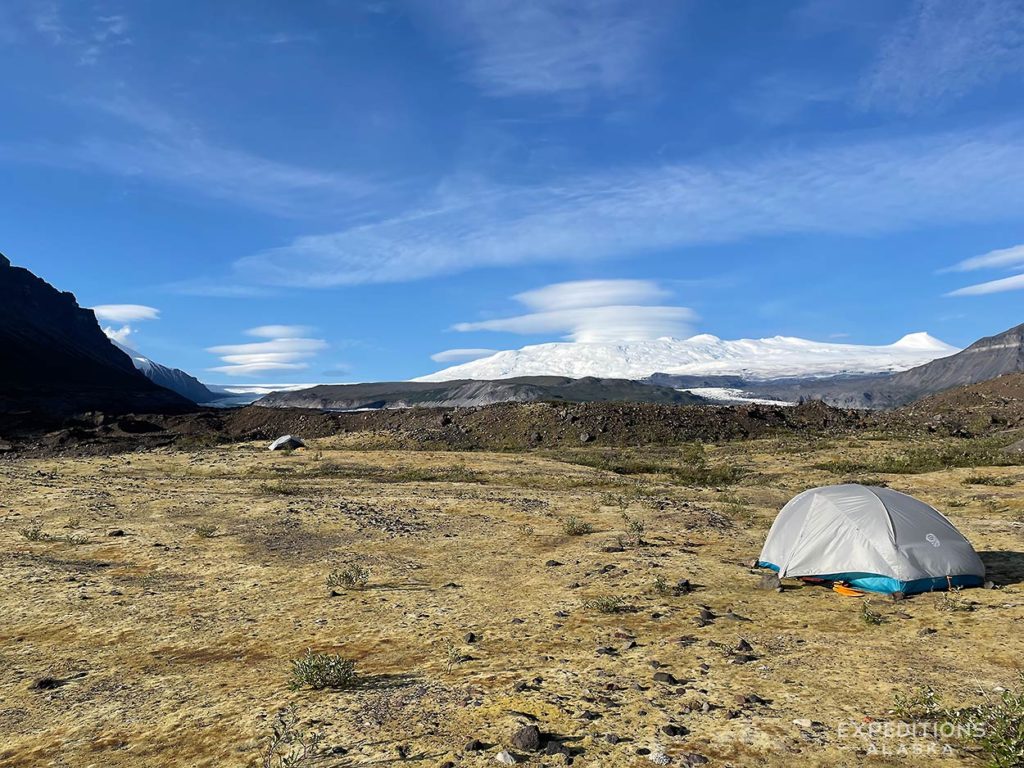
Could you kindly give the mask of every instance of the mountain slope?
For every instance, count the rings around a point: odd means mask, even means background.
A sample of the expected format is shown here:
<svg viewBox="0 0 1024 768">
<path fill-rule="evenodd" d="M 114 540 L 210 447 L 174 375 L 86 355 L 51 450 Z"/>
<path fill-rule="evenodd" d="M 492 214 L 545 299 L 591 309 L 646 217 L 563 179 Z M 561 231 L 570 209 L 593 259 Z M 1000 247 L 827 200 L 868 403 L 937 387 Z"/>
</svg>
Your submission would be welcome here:
<svg viewBox="0 0 1024 768">
<path fill-rule="evenodd" d="M 986 382 L 1006 374 L 1024 372 L 1024 325 L 1019 325 L 1002 333 L 981 339 L 960 352 L 905 371 L 883 376 L 838 378 L 825 380 L 753 383 L 743 388 L 751 392 L 789 400 L 820 399 L 837 406 L 859 408 L 895 408 L 950 389 Z M 673 383 L 664 377 L 657 377 L 653 380 L 664 385 Z"/>
<path fill-rule="evenodd" d="M 146 357 L 134 350 L 112 339 L 113 344 L 130 357 L 135 368 L 157 385 L 170 390 L 195 403 L 211 403 L 225 396 L 211 390 L 199 380 L 182 370 L 165 366 Z"/>
<path fill-rule="evenodd" d="M 522 377 L 495 381 L 462 380 L 439 383 L 415 382 L 394 382 L 342 385 L 323 385 L 293 392 L 274 392 L 257 401 L 256 405 L 267 407 L 295 407 L 328 410 L 345 410 L 420 407 L 468 407 L 510 402 L 562 401 L 569 402 L 602 402 L 621 401 L 668 404 L 698 404 L 706 402 L 701 398 L 669 388 L 622 380 L 589 378 L 571 379 L 560 377 Z"/>
<path fill-rule="evenodd" d="M 910 334 L 891 345 L 876 346 L 824 343 L 789 337 L 728 341 L 709 335 L 696 336 L 686 340 L 665 338 L 656 340 L 620 343 L 549 343 L 500 352 L 485 358 L 448 368 L 415 380 L 434 382 L 464 379 L 492 380 L 528 376 L 604 377 L 626 379 L 641 379 L 656 373 L 692 376 L 731 376 L 749 380 L 763 380 L 799 376 L 804 377 L 901 371 L 954 353 L 959 350 L 924 333 Z"/>
<path fill-rule="evenodd" d="M 0 254 L 0 411 L 6 412 L 30 410 L 41 419 L 86 410 L 121 412 L 152 410 L 183 410 L 193 405 L 178 395 L 154 384 L 136 370 L 128 356 L 113 346 L 103 333 L 92 311 L 80 307 L 72 294 L 60 292 L 26 269 L 13 267 L 7 258 Z"/>
</svg>

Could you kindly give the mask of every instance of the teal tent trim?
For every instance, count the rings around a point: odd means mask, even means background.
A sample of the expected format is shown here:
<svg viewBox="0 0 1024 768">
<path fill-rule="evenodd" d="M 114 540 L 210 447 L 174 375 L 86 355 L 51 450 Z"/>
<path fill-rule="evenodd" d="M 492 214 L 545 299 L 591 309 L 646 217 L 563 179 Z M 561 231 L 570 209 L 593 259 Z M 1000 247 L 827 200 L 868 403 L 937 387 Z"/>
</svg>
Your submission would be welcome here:
<svg viewBox="0 0 1024 768">
<path fill-rule="evenodd" d="M 856 589 L 883 594 L 892 594 L 898 592 L 909 595 L 935 591 L 944 591 L 951 587 L 979 587 L 983 585 L 984 579 L 976 575 L 963 575 L 934 577 L 905 581 L 870 573 L 837 573 L 817 575 L 814 577 L 827 581 L 842 582 Z M 781 570 L 779 566 L 769 562 L 759 561 L 758 566 L 778 572 Z"/>
</svg>

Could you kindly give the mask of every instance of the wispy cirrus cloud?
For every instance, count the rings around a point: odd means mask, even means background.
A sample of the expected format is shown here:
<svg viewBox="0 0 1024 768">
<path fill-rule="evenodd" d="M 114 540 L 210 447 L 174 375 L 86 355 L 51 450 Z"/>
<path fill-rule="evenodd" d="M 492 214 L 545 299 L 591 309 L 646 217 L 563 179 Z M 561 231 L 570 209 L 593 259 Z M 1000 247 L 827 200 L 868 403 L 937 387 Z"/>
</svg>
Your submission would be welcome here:
<svg viewBox="0 0 1024 768">
<path fill-rule="evenodd" d="M 994 220 L 1019 215 L 1018 201 L 1024 198 L 1024 125 L 1015 122 L 997 128 L 834 145 L 778 147 L 756 155 L 738 155 L 706 162 L 614 171 L 559 179 L 544 185 L 514 187 L 473 183 L 462 190 L 450 183 L 436 202 L 399 216 L 330 233 L 298 237 L 291 244 L 237 260 L 233 279 L 241 283 L 312 288 L 415 280 L 480 268 L 555 261 L 590 261 L 704 244 L 734 242 L 761 236 L 814 233 L 832 233 L 866 236 L 930 225 Z"/>
<path fill-rule="evenodd" d="M 541 334 L 558 334 L 577 342 L 627 341 L 686 335 L 691 331 L 690 323 L 698 318 L 690 308 L 676 306 L 654 305 L 654 301 L 665 299 L 671 294 L 652 280 L 592 280 L 558 283 L 516 295 L 514 299 L 533 311 L 518 316 L 455 324 L 454 331 L 494 331 L 528 335 Z"/>
<path fill-rule="evenodd" d="M 68 49 L 76 56 L 78 65 L 94 65 L 105 52 L 114 47 L 132 44 L 129 21 L 126 16 L 119 14 L 101 14 L 82 17 L 80 13 L 71 20 L 67 17 L 62 6 L 58 2 L 34 2 L 28 17 L 29 27 L 52 46 Z"/>
<path fill-rule="evenodd" d="M 941 271 L 944 272 L 966 272 L 990 269 L 1005 269 L 1019 272 L 1024 271 L 1024 244 L 1008 248 L 995 250 L 966 259 Z M 1024 289 L 1024 273 L 992 280 L 964 287 L 950 292 L 948 296 L 969 296 L 993 294 Z"/>
<path fill-rule="evenodd" d="M 1024 290 L 1024 274 L 990 281 L 965 287 L 951 292 L 947 296 L 971 296 L 986 295 L 1011 291 Z"/>
<path fill-rule="evenodd" d="M 993 268 L 1024 268 L 1024 244 L 1002 249 L 993 250 L 981 255 L 968 258 L 942 271 L 946 272 L 962 272 Z"/>
<path fill-rule="evenodd" d="M 304 167 L 267 158 L 210 140 L 198 126 L 188 121 L 179 119 L 145 100 L 123 97 L 82 100 L 72 105 L 103 115 L 112 120 L 111 130 L 92 133 L 65 143 L 44 140 L 28 143 L 0 145 L 0 160 L 99 173 L 176 187 L 200 195 L 284 217 L 303 217 L 319 214 L 366 194 L 376 187 L 372 182 L 339 172 Z"/>
<path fill-rule="evenodd" d="M 436 22 L 445 26 L 460 48 L 460 58 L 467 71 L 467 78 L 493 96 L 554 95 L 579 94 L 588 90 L 615 91 L 633 83 L 644 75 L 654 40 L 661 30 L 659 11 L 671 10 L 669 5 L 634 3 L 623 0 L 492 0 L 486 3 L 475 0 L 445 0 L 424 5 Z"/>
<path fill-rule="evenodd" d="M 265 338 L 265 341 L 236 344 L 220 345 L 208 348 L 207 352 L 218 356 L 224 364 L 207 370 L 233 376 L 243 376 L 258 375 L 275 372 L 304 370 L 310 367 L 309 361 L 328 348 L 327 342 L 322 339 L 300 336 L 296 332 L 312 330 L 304 326 L 263 326 L 247 330 L 247 335 Z M 273 331 L 283 331 L 279 337 Z"/>
<path fill-rule="evenodd" d="M 977 88 L 993 82 L 1004 76 L 1024 74 L 1024 6 L 1017 0 L 918 0 L 906 17 L 897 27 L 883 46 L 872 69 L 862 84 L 862 101 L 866 106 L 892 108 L 897 111 L 908 112 L 958 98 Z"/>
</svg>

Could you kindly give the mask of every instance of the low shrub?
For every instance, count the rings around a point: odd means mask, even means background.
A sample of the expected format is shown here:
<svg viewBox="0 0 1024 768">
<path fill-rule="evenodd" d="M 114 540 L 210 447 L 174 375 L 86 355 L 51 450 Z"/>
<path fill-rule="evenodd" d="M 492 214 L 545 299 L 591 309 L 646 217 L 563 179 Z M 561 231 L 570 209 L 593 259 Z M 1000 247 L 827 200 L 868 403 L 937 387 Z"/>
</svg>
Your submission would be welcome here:
<svg viewBox="0 0 1024 768">
<path fill-rule="evenodd" d="M 562 530 L 566 535 L 573 536 L 581 536 L 593 533 L 594 529 L 591 524 L 582 520 L 575 516 L 570 516 L 562 521 Z"/>
<path fill-rule="evenodd" d="M 326 584 L 329 589 L 333 589 L 356 590 L 365 588 L 369 582 L 370 574 L 369 570 L 365 567 L 358 564 L 349 564 L 343 568 L 332 571 L 326 578 Z"/>
<path fill-rule="evenodd" d="M 289 685 L 292 690 L 299 690 L 307 687 L 315 690 L 330 689 L 341 689 L 351 687 L 357 679 L 355 662 L 336 654 L 317 653 L 309 649 L 305 655 L 291 662 L 291 677 Z"/>
<path fill-rule="evenodd" d="M 588 599 L 583 602 L 583 607 L 588 610 L 604 614 L 612 614 L 624 612 L 626 605 L 626 601 L 624 597 L 607 595 Z"/>
</svg>

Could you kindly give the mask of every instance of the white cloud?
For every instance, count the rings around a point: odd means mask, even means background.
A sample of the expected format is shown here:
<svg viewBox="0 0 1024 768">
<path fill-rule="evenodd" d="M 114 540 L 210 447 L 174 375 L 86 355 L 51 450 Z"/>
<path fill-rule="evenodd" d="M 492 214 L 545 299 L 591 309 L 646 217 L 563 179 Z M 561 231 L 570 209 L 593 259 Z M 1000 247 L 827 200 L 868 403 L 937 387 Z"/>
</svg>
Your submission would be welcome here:
<svg viewBox="0 0 1024 768">
<path fill-rule="evenodd" d="M 489 356 L 496 353 L 497 350 L 481 348 L 457 348 L 442 351 L 431 355 L 431 359 L 436 362 L 467 362 Z"/>
<path fill-rule="evenodd" d="M 81 65 L 94 65 L 105 52 L 114 47 L 133 44 L 129 34 L 129 22 L 124 15 L 101 15 L 74 23 L 67 21 L 58 2 L 39 2 L 34 5 L 29 21 L 33 30 L 53 47 L 65 48 L 77 56 L 77 63 Z"/>
<path fill-rule="evenodd" d="M 1019 215 L 1019 200 L 1024 199 L 1024 132 L 1019 122 L 992 129 L 955 132 L 896 140 L 861 141 L 843 146 L 790 145 L 753 156 L 736 153 L 707 162 L 634 170 L 617 170 L 535 186 L 447 185 L 436 203 L 394 218 L 324 234 L 299 237 L 288 245 L 236 261 L 236 281 L 309 288 L 413 280 L 479 268 L 554 261 L 587 261 L 711 243 L 731 242 L 759 236 L 822 232 L 866 236 L 930 225 L 992 220 Z"/>
<path fill-rule="evenodd" d="M 940 272 L 966 272 L 987 269 L 1005 269 L 1011 271 L 1024 271 L 1024 245 L 1019 245 L 1008 248 L 995 250 L 962 261 Z M 1024 289 L 1024 275 L 1016 275 L 1011 277 L 993 280 L 969 286 L 949 292 L 947 296 L 965 296 L 984 295 Z"/>
<path fill-rule="evenodd" d="M 984 295 L 1019 290 L 1024 290 L 1024 274 L 1022 274 L 965 287 L 951 292 L 946 295 L 953 296 L 967 296 Z"/>
<path fill-rule="evenodd" d="M 112 340 L 120 344 L 127 346 L 131 335 L 136 331 L 129 325 L 125 325 L 119 328 L 115 328 L 110 326 L 105 326 L 101 329 L 105 335 Z"/>
<path fill-rule="evenodd" d="M 303 337 L 314 331 L 313 327 L 302 325 L 266 325 L 247 330 L 246 334 L 252 336 L 273 339 L 292 338 Z"/>
<path fill-rule="evenodd" d="M 102 322 L 125 323 L 135 321 L 155 320 L 159 319 L 160 310 L 146 305 L 130 304 L 95 305 L 92 309 L 98 320 Z"/>
<path fill-rule="evenodd" d="M 1024 72 L 1024 6 L 1017 0 L 919 0 L 883 47 L 873 69 L 863 85 L 863 100 L 867 105 L 889 107 L 905 112 L 961 97 L 972 90 L 992 83 L 1009 74 L 1018 75 Z"/>
<path fill-rule="evenodd" d="M 225 365 L 211 368 L 208 370 L 234 376 L 260 375 L 267 372 L 304 370 L 309 367 L 308 361 L 329 347 L 323 339 L 306 338 L 286 335 L 279 338 L 271 338 L 266 341 L 215 346 L 207 349 L 210 353 L 218 356 Z M 265 326 L 248 330 L 247 335 L 264 336 L 266 331 L 271 330 L 273 326 Z M 299 326 L 282 326 L 286 331 L 293 330 Z"/>
<path fill-rule="evenodd" d="M 506 318 L 460 323 L 453 327 L 458 331 L 494 331 L 521 334 L 560 334 L 575 342 L 630 341 L 650 339 L 666 336 L 686 336 L 691 332 L 690 323 L 696 319 L 695 313 L 686 307 L 615 303 L 623 300 L 652 301 L 664 298 L 669 294 L 652 281 L 630 280 L 609 280 L 605 281 L 581 281 L 555 284 L 513 297 L 528 307 L 541 311 Z M 566 304 L 560 306 L 559 299 L 564 297 Z"/>
<path fill-rule="evenodd" d="M 210 141 L 196 125 L 178 119 L 143 101 L 120 99 L 86 101 L 84 105 L 115 119 L 115 130 L 102 134 L 93 134 L 69 144 L 45 142 L 0 146 L 0 160 L 109 174 L 126 179 L 139 179 L 182 188 L 205 196 L 281 216 L 300 217 L 336 210 L 344 202 L 352 215 L 360 214 L 354 201 L 375 188 L 371 183 L 348 175 L 281 162 Z"/>
<path fill-rule="evenodd" d="M 652 280 L 596 280 L 563 282 L 518 294 L 514 298 L 529 308 L 539 311 L 564 310 L 589 307 L 628 304 L 646 304 L 666 298 L 672 294 Z"/>
<path fill-rule="evenodd" d="M 665 23 L 655 15 L 653 6 L 621 0 L 488 0 L 431 0 L 424 4 L 433 19 L 442 24 L 462 43 L 470 80 L 487 93 L 497 96 L 575 94 L 588 90 L 617 91 L 641 79 L 655 38 Z"/>
<path fill-rule="evenodd" d="M 154 320 L 159 320 L 160 310 L 150 306 L 134 304 L 110 304 L 96 306 L 91 309 L 99 322 L 112 324 L 102 326 L 102 330 L 107 337 L 122 345 L 128 345 L 130 337 L 135 333 L 135 329 L 130 323 Z M 120 327 L 113 326 L 120 323 Z"/>
<path fill-rule="evenodd" d="M 960 272 L 991 268 L 1011 268 L 1024 267 L 1024 244 L 1008 248 L 990 251 L 984 254 L 966 259 L 942 271 L 945 272 Z"/>
</svg>

